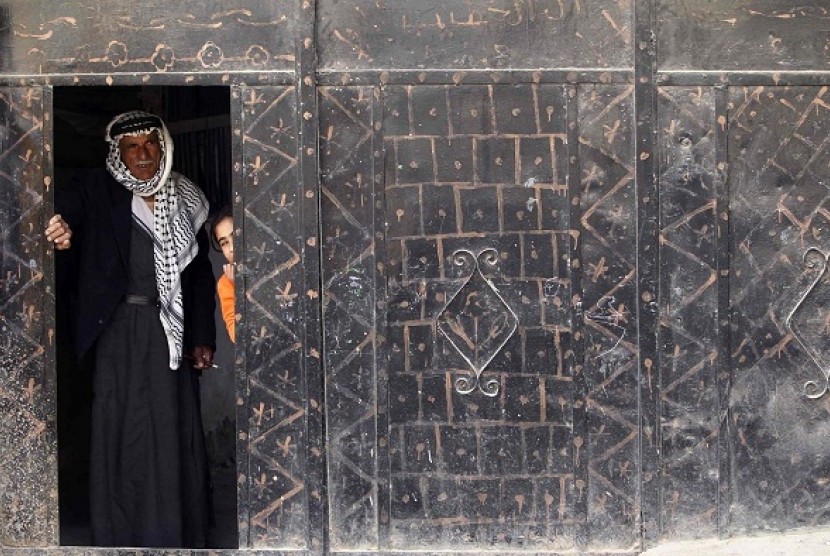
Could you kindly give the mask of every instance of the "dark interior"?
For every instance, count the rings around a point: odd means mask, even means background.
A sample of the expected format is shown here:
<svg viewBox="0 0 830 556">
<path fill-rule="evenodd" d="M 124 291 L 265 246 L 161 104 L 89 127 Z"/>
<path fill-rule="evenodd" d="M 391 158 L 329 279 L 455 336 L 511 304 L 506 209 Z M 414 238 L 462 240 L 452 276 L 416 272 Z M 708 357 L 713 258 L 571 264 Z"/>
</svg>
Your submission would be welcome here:
<svg viewBox="0 0 830 556">
<path fill-rule="evenodd" d="M 103 166 L 108 151 L 103 139 L 105 126 L 115 114 L 134 109 L 146 110 L 164 117 L 174 141 L 174 169 L 189 177 L 205 192 L 213 212 L 230 203 L 232 158 L 230 136 L 229 89 L 225 87 L 55 87 L 54 92 L 54 168 L 56 188 L 69 182 L 78 170 Z M 75 274 L 71 254 L 58 252 L 56 263 L 56 295 L 60 537 L 61 545 L 85 546 L 89 544 L 88 473 L 92 367 L 90 359 L 79 361 L 73 352 L 68 309 Z M 216 520 L 210 539 L 210 548 L 237 548 L 235 465 L 235 416 L 233 394 L 233 348 L 217 315 L 217 350 L 215 362 L 220 366 L 202 377 L 202 408 L 213 489 L 213 503 Z M 222 255 L 212 251 L 211 256 L 216 276 L 221 272 Z"/>
</svg>

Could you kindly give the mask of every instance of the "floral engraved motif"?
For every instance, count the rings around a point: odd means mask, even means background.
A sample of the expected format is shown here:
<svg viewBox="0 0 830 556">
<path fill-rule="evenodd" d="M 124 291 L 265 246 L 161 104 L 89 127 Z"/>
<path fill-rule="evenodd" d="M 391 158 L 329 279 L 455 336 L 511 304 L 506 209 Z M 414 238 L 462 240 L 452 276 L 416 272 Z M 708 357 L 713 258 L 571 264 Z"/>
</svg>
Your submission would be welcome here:
<svg viewBox="0 0 830 556">
<path fill-rule="evenodd" d="M 151 58 L 151 61 L 158 70 L 162 72 L 169 70 L 173 67 L 175 60 L 175 55 L 173 49 L 163 44 L 157 45 L 154 53 Z"/>
<path fill-rule="evenodd" d="M 489 269 L 495 269 L 498 264 L 498 254 L 495 249 L 489 248 L 475 254 L 466 250 L 457 250 L 451 259 L 456 266 L 471 269 L 463 285 L 437 316 L 437 329 L 472 369 L 474 375 L 457 377 L 455 381 L 456 391 L 461 394 L 470 394 L 477 388 L 486 396 L 496 396 L 499 391 L 499 381 L 492 378 L 482 382 L 481 373 L 501 350 L 518 327 L 518 319 L 516 315 L 484 272 Z"/>
<path fill-rule="evenodd" d="M 199 51 L 197 54 L 197 58 L 203 67 L 208 68 L 214 68 L 220 66 L 224 59 L 224 54 L 220 47 L 211 41 L 208 41 Z"/>
<path fill-rule="evenodd" d="M 270 59 L 270 53 L 263 47 L 259 45 L 251 45 L 246 52 L 246 56 L 253 66 L 262 67 L 266 65 Z"/>
<path fill-rule="evenodd" d="M 827 339 L 830 334 L 830 278 L 827 274 L 828 255 L 813 247 L 806 251 L 803 258 L 805 267 L 802 280 L 806 280 L 808 285 L 785 320 L 785 326 L 816 366 L 821 370 L 823 378 L 807 381 L 803 387 L 805 396 L 811 399 L 821 398 L 830 388 L 830 350 Z"/>
<path fill-rule="evenodd" d="M 108 44 L 107 59 L 114 67 L 118 67 L 128 62 L 128 48 L 123 42 L 117 41 L 112 41 Z"/>
</svg>

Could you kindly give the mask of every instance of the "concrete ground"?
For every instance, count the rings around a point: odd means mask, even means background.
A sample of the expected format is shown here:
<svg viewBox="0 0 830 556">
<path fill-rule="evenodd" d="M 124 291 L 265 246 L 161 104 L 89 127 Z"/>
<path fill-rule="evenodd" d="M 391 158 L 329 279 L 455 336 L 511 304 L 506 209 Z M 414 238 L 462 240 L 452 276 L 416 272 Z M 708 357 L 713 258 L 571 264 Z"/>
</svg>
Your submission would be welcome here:
<svg viewBox="0 0 830 556">
<path fill-rule="evenodd" d="M 718 540 L 706 540 L 688 541 L 664 544 L 658 547 L 643 552 L 642 556 L 745 556 L 830 556 L 830 530 L 800 530 L 786 533 L 773 533 L 765 535 Z"/>
</svg>

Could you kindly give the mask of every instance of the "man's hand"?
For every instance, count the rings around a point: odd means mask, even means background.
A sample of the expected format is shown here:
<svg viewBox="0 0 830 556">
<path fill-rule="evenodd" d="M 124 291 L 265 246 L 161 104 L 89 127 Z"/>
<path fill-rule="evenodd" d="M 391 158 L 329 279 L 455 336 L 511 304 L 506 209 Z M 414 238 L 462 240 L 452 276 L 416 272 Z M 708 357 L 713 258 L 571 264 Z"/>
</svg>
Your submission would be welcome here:
<svg viewBox="0 0 830 556">
<path fill-rule="evenodd" d="M 224 275 L 232 282 L 234 282 L 234 278 L 235 274 L 234 269 L 234 264 L 232 263 L 227 263 L 223 265 Z"/>
<path fill-rule="evenodd" d="M 192 352 L 193 367 L 198 370 L 204 370 L 213 366 L 213 350 L 206 346 L 196 346 Z"/>
<path fill-rule="evenodd" d="M 62 218 L 60 214 L 55 214 L 49 221 L 45 233 L 47 240 L 53 242 L 56 250 L 64 250 L 71 247 L 71 242 L 72 232 L 68 224 Z"/>
</svg>

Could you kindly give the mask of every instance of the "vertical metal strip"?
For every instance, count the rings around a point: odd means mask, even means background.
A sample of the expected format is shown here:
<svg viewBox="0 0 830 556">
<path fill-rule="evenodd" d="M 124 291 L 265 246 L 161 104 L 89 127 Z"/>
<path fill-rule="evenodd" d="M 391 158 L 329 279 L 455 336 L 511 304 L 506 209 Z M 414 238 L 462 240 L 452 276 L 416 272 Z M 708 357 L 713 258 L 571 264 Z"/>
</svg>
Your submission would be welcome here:
<svg viewBox="0 0 830 556">
<path fill-rule="evenodd" d="M 659 194 L 655 169 L 657 98 L 655 82 L 656 70 L 656 33 L 653 0 L 641 0 L 634 3 L 635 29 L 634 66 L 635 82 L 635 169 L 637 193 L 637 307 L 639 366 L 638 370 L 639 386 L 638 404 L 640 417 L 639 438 L 641 468 L 639 478 L 638 496 L 640 507 L 642 549 L 654 544 L 661 534 L 660 513 L 660 415 L 658 342 L 659 308 L 658 290 L 660 261 L 659 242 Z"/>
<path fill-rule="evenodd" d="M 374 169 L 373 184 L 374 219 L 372 227 L 374 231 L 375 289 L 375 363 L 377 416 L 376 427 L 377 449 L 376 453 L 377 505 L 379 513 L 378 526 L 379 551 L 390 550 L 391 498 L 390 493 L 389 410 L 387 320 L 387 302 L 386 237 L 385 160 L 386 160 L 382 126 L 384 109 L 382 88 L 375 88 L 373 106 L 373 145 Z"/>
<path fill-rule="evenodd" d="M 59 544 L 59 512 L 58 485 L 57 434 L 57 379 L 55 329 L 56 325 L 55 284 L 55 264 L 54 251 L 51 246 L 45 248 L 41 263 L 44 283 L 42 287 L 44 292 L 41 310 L 42 316 L 42 335 L 44 379 L 44 393 L 46 434 L 54 451 L 54 463 L 49 467 L 50 474 L 42 479 L 48 484 L 49 493 L 46 530 L 47 534 L 46 542 L 55 545 Z M 42 169 L 43 191 L 41 230 L 45 229 L 49 219 L 54 213 L 54 145 L 53 89 L 50 85 L 42 88 L 41 112 L 42 120 Z M 43 239 L 44 247 L 48 243 Z"/>
<path fill-rule="evenodd" d="M 727 534 L 730 518 L 731 493 L 730 428 L 729 400 L 732 380 L 731 351 L 730 253 L 730 198 L 728 168 L 729 89 L 723 85 L 714 88 L 715 100 L 715 149 L 717 176 L 716 193 L 717 245 L 718 330 L 717 389 L 718 398 L 717 407 L 719 424 L 718 447 L 719 468 L 717 508 L 718 514 L 718 533 L 721 538 Z"/>
<path fill-rule="evenodd" d="M 589 543 L 588 516 L 588 470 L 589 466 L 588 435 L 587 387 L 584 368 L 585 350 L 584 317 L 581 256 L 582 250 L 581 221 L 582 216 L 579 144 L 579 98 L 577 85 L 565 85 L 565 92 L 567 119 L 568 185 L 568 196 L 570 203 L 569 222 L 570 236 L 570 268 L 572 315 L 570 346 L 572 357 L 573 394 L 572 413 L 573 430 L 571 440 L 572 444 L 574 477 L 571 487 L 573 504 L 574 533 L 576 548 L 581 551 L 586 550 Z"/>
<path fill-rule="evenodd" d="M 249 412 L 248 402 L 250 394 L 247 373 L 248 334 L 237 334 L 234 363 L 237 431 L 236 445 L 238 548 L 247 548 L 251 546 L 250 532 L 249 465 L 248 451 L 249 445 L 247 427 Z M 231 90 L 230 116 L 231 120 L 231 147 L 233 164 L 232 175 L 232 203 L 236 233 L 236 256 L 238 261 L 245 261 L 245 220 L 244 216 L 245 198 L 244 183 L 245 153 L 243 148 L 244 120 L 243 101 L 244 87 L 234 86 Z M 242 272 L 239 279 L 235 280 L 235 311 L 243 317 L 238 324 L 237 330 L 245 326 L 246 314 L 246 274 Z"/>
<path fill-rule="evenodd" d="M 306 403 L 306 486 L 308 510 L 308 548 L 311 555 L 328 551 L 328 516 L 326 475 L 325 414 L 325 375 L 323 371 L 322 342 L 322 252 L 321 205 L 321 190 L 318 173 L 318 133 L 319 119 L 316 82 L 317 66 L 316 24 L 317 0 L 302 0 L 296 42 L 296 85 L 299 137 L 299 168 L 301 200 L 300 228 L 303 242 L 302 251 L 303 284 L 304 348 Z"/>
</svg>

